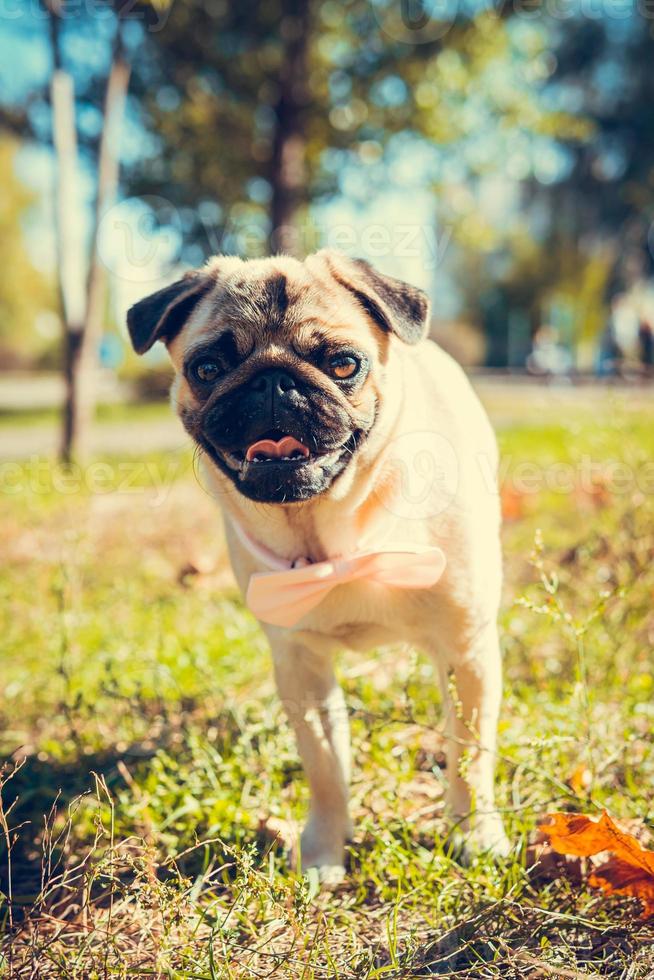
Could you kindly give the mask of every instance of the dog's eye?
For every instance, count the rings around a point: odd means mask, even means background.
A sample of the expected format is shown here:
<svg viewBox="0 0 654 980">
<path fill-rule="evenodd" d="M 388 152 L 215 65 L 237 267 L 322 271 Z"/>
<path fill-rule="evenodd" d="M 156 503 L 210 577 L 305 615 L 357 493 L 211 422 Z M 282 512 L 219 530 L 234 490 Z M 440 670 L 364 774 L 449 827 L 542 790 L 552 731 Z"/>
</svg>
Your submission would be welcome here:
<svg viewBox="0 0 654 980">
<path fill-rule="evenodd" d="M 330 371 L 335 378 L 342 380 L 352 378 L 358 371 L 360 366 L 358 360 L 354 357 L 350 355 L 338 355 L 331 358 L 329 362 Z"/>
<path fill-rule="evenodd" d="M 212 360 L 207 359 L 199 362 L 192 369 L 195 376 L 200 382 L 206 384 L 214 382 L 218 377 L 220 373 L 220 368 L 217 362 Z"/>
</svg>

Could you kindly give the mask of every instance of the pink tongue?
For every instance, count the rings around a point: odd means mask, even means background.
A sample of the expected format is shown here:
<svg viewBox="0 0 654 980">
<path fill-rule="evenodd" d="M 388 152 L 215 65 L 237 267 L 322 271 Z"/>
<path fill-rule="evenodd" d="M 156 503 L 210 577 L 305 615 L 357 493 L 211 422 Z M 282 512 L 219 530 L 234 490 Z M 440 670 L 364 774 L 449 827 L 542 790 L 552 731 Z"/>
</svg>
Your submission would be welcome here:
<svg viewBox="0 0 654 980">
<path fill-rule="evenodd" d="M 269 458 L 276 459 L 285 456 L 291 456 L 292 453 L 299 451 L 305 458 L 309 456 L 309 449 L 292 436 L 285 436 L 277 442 L 270 439 L 262 439 L 249 446 L 246 452 L 246 461 L 252 461 L 256 455 L 261 455 Z"/>
</svg>

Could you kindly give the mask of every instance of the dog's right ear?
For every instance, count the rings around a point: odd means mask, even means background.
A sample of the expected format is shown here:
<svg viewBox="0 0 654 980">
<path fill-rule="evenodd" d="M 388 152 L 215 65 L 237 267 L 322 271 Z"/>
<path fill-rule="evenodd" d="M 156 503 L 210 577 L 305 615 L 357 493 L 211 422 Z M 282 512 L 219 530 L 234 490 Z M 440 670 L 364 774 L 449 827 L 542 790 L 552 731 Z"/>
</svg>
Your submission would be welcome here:
<svg viewBox="0 0 654 980">
<path fill-rule="evenodd" d="M 130 308 L 127 314 L 127 324 L 132 345 L 137 353 L 142 354 L 149 350 L 158 339 L 168 342 L 178 333 L 199 301 L 215 284 L 215 278 L 205 272 L 194 271 L 186 274 L 183 278 L 139 301 Z"/>
<path fill-rule="evenodd" d="M 412 345 L 419 343 L 426 335 L 429 324 L 430 306 L 428 296 L 423 290 L 390 276 L 379 273 L 366 260 L 350 258 L 335 250 L 325 249 L 315 254 L 317 258 L 322 258 L 336 281 L 354 295 L 366 312 L 385 330 L 394 334 L 407 344 Z"/>
</svg>

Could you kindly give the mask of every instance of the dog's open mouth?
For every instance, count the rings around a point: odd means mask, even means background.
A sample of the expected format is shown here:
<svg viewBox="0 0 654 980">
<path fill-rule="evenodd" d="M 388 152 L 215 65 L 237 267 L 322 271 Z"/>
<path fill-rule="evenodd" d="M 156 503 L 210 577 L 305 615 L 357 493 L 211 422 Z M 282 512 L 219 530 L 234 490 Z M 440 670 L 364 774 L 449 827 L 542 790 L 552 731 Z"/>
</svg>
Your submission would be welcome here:
<svg viewBox="0 0 654 980">
<path fill-rule="evenodd" d="M 251 444 L 245 452 L 245 460 L 252 463 L 281 462 L 289 462 L 306 459 L 310 456 L 310 450 L 292 435 L 284 435 L 280 438 L 262 438 Z"/>
<path fill-rule="evenodd" d="M 311 448 L 304 442 L 301 432 L 296 437 L 277 429 L 263 432 L 245 442 L 242 448 L 225 449 L 207 438 L 200 438 L 200 444 L 217 465 L 228 472 L 243 494 L 253 500 L 288 503 L 305 500 L 323 491 L 343 468 L 345 462 L 355 451 L 360 433 L 354 431 L 347 440 L 335 446 L 318 445 L 313 438 Z"/>
<path fill-rule="evenodd" d="M 228 467 L 239 472 L 241 478 L 253 467 L 258 468 L 281 467 L 293 469 L 316 460 L 324 454 L 317 452 L 313 452 L 296 437 L 278 430 L 270 430 L 242 450 L 220 451 Z"/>
</svg>

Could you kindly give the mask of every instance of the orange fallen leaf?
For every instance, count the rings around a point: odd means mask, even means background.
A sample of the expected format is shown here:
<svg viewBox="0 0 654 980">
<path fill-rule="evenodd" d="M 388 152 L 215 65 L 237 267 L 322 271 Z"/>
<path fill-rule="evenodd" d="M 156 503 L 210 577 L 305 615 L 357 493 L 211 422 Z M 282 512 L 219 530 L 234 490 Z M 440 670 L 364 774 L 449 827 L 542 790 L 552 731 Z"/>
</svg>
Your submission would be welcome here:
<svg viewBox="0 0 654 980">
<path fill-rule="evenodd" d="M 539 883 L 549 883 L 559 880 L 564 877 L 570 881 L 575 888 L 580 888 L 583 883 L 582 859 L 558 854 L 544 839 L 542 834 L 539 839 L 529 844 L 526 852 L 528 872 L 530 880 Z"/>
<path fill-rule="evenodd" d="M 611 481 L 610 474 L 599 473 L 592 476 L 590 482 L 586 483 L 578 483 L 575 489 L 578 502 L 583 509 L 599 509 L 607 507 L 613 501 L 613 494 L 611 490 Z"/>
<path fill-rule="evenodd" d="M 573 790 L 577 796 L 587 795 L 593 783 L 592 772 L 586 766 L 582 764 L 575 769 L 568 780 L 568 784 Z"/>
<path fill-rule="evenodd" d="M 266 838 L 274 843 L 288 849 L 292 849 L 297 846 L 298 838 L 298 828 L 296 823 L 276 816 L 259 814 L 259 832 Z"/>
<path fill-rule="evenodd" d="M 525 513 L 525 494 L 509 484 L 506 483 L 502 485 L 500 495 L 503 520 L 507 522 L 517 521 L 524 517 Z"/>
<path fill-rule="evenodd" d="M 605 811 L 599 819 L 577 814 L 558 813 L 548 814 L 548 822 L 540 825 L 539 830 L 546 835 L 552 848 L 560 854 L 584 857 L 592 857 L 603 852 L 610 852 L 612 856 L 606 861 L 593 869 L 588 878 L 589 886 L 601 889 L 606 895 L 625 895 L 639 899 L 642 904 L 644 918 L 654 915 L 654 851 L 645 849 L 634 836 L 618 827 Z"/>
</svg>

